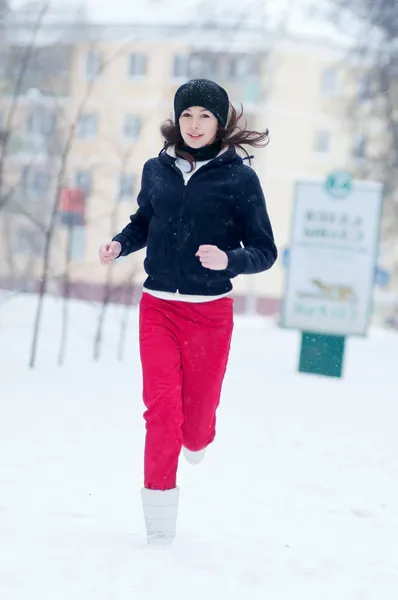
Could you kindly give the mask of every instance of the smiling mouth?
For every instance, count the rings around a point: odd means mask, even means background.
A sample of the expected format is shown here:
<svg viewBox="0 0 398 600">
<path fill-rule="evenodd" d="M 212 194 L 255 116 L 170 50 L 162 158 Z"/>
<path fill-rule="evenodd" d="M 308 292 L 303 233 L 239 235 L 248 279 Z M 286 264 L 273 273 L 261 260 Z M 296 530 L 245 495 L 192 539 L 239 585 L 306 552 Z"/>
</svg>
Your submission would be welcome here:
<svg viewBox="0 0 398 600">
<path fill-rule="evenodd" d="M 192 139 L 199 139 L 204 135 L 202 134 L 194 134 L 188 133 L 188 136 Z"/>
</svg>

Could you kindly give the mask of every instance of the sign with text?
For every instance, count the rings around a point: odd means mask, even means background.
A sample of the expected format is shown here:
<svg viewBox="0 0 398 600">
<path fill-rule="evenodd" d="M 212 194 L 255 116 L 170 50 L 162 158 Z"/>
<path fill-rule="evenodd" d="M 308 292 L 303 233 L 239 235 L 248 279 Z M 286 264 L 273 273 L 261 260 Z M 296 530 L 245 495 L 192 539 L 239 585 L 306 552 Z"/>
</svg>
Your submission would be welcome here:
<svg viewBox="0 0 398 600">
<path fill-rule="evenodd" d="M 287 271 L 281 323 L 282 327 L 298 329 L 302 331 L 338 335 L 365 335 L 369 323 L 377 258 L 382 197 L 382 185 L 376 182 L 352 181 L 340 173 L 336 176 L 330 175 L 326 181 L 301 181 L 296 186 L 295 208 L 291 238 L 289 262 Z"/>
</svg>

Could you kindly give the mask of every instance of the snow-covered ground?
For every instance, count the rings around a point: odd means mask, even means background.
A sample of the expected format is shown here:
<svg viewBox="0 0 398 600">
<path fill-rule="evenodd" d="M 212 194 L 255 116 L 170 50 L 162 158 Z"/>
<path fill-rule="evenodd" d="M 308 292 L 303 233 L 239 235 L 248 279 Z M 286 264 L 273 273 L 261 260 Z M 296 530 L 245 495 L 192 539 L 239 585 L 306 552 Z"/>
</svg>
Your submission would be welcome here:
<svg viewBox="0 0 398 600">
<path fill-rule="evenodd" d="M 122 308 L 110 309 L 103 354 L 99 363 L 92 363 L 92 340 L 98 307 L 81 303 L 72 303 L 70 334 L 66 365 L 56 367 L 60 329 L 60 301 L 47 300 L 38 367 L 32 371 L 27 368 L 29 341 L 35 298 L 22 297 L 0 305 L 0 599 L 5 600 L 220 600 L 396 600 L 398 592 L 398 335 L 374 329 L 368 339 L 349 340 L 343 381 L 297 374 L 299 334 L 280 330 L 269 320 L 237 318 L 230 364 L 219 414 L 217 439 L 201 466 L 193 467 L 180 460 L 181 501 L 178 538 L 171 549 L 155 550 L 146 546 L 139 494 L 142 480 L 143 429 L 136 314 L 131 315 L 124 363 L 115 360 Z"/>
</svg>

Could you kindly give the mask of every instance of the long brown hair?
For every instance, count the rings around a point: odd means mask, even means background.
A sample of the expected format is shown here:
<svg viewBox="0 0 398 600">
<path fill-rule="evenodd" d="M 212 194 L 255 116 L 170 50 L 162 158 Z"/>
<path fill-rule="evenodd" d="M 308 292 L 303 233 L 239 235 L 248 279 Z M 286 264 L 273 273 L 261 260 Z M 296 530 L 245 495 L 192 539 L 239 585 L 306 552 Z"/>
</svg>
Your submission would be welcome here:
<svg viewBox="0 0 398 600">
<path fill-rule="evenodd" d="M 246 145 L 257 148 L 265 147 L 269 142 L 269 129 L 260 132 L 247 129 L 247 120 L 243 116 L 243 106 L 241 104 L 241 110 L 239 114 L 230 102 L 229 118 L 226 127 L 219 126 L 215 140 L 221 140 L 222 144 L 222 148 L 229 147 L 238 148 L 245 153 L 250 162 L 251 157 L 244 146 Z M 195 160 L 192 155 L 180 149 L 184 142 L 178 124 L 169 119 L 161 126 L 161 132 L 164 142 L 164 149 L 165 151 L 172 146 L 175 146 L 176 155 L 188 161 L 192 170 L 195 166 Z M 245 125 L 241 124 L 242 116 Z"/>
</svg>

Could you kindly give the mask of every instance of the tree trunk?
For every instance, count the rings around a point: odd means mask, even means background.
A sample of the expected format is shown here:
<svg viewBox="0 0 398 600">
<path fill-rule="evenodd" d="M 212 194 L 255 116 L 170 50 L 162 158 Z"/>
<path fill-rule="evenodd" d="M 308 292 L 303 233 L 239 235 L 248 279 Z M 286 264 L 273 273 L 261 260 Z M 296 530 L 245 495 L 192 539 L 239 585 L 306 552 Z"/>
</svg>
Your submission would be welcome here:
<svg viewBox="0 0 398 600">
<path fill-rule="evenodd" d="M 70 274 L 71 252 L 72 247 L 73 225 L 67 228 L 67 238 L 65 260 L 65 271 L 63 285 L 62 312 L 62 320 L 60 346 L 58 356 L 58 366 L 62 366 L 65 360 L 67 344 L 67 338 L 69 326 L 69 310 L 70 288 Z"/>
<path fill-rule="evenodd" d="M 133 283 L 135 272 L 135 268 L 131 274 L 126 287 L 126 292 L 124 308 L 121 321 L 120 328 L 120 332 L 118 345 L 117 358 L 119 362 L 123 362 L 124 358 L 125 347 L 130 316 L 131 312 L 133 292 L 134 287 Z"/>
<path fill-rule="evenodd" d="M 103 331 L 107 309 L 112 296 L 113 268 L 114 264 L 111 263 L 108 267 L 104 289 L 104 294 L 100 312 L 97 323 L 97 327 L 94 339 L 94 344 L 93 357 L 95 361 L 99 361 L 103 339 Z M 113 236 L 117 225 L 117 220 L 120 198 L 118 195 L 114 202 L 114 207 L 111 216 L 111 237 Z"/>
<path fill-rule="evenodd" d="M 94 341 L 94 350 L 93 357 L 95 361 L 99 360 L 101 352 L 103 339 L 103 332 L 105 321 L 106 314 L 108 306 L 111 300 L 112 294 L 112 276 L 113 264 L 110 264 L 108 267 L 106 280 L 104 288 L 104 294 L 99 316 L 98 318 L 96 331 Z"/>
</svg>

